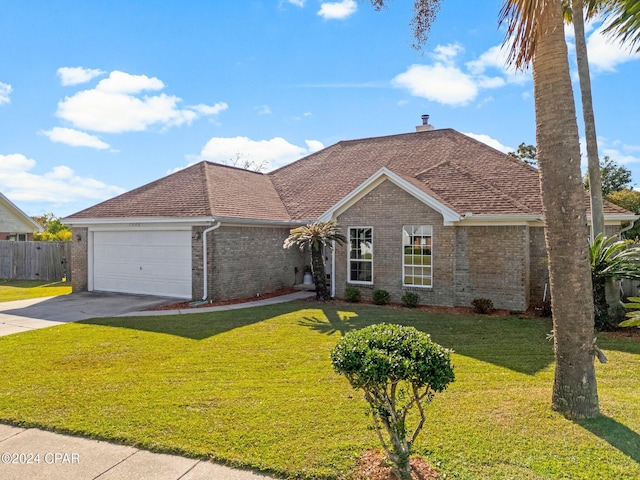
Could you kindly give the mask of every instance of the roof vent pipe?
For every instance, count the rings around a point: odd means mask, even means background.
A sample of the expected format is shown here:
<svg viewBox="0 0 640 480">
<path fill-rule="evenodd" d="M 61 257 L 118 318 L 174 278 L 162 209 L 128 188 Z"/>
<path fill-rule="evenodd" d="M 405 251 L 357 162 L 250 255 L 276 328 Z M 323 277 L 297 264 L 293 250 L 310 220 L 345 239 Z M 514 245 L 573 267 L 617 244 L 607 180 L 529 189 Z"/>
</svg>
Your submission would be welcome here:
<svg viewBox="0 0 640 480">
<path fill-rule="evenodd" d="M 425 115 L 427 114 L 421 116 L 422 121 L 422 125 L 420 125 L 416 126 L 416 132 L 421 132 L 434 130 L 434 129 L 433 125 L 429 124 L 429 115 Z"/>
</svg>

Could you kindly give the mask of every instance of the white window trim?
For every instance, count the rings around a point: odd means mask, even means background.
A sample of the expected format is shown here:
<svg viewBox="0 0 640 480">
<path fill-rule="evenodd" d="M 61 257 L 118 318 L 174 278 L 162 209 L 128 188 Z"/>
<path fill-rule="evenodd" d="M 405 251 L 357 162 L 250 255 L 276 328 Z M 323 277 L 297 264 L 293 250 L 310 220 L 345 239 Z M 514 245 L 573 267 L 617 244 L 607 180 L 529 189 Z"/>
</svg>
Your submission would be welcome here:
<svg viewBox="0 0 640 480">
<path fill-rule="evenodd" d="M 347 261 L 347 284 L 362 285 L 374 285 L 374 256 L 373 252 L 374 240 L 374 226 L 348 226 L 348 238 Z M 352 229 L 370 229 L 371 231 L 372 257 L 370 262 L 371 264 L 371 280 L 370 282 L 350 280 L 351 266 L 351 233 Z M 359 261 L 369 261 L 365 259 L 364 260 L 360 259 Z"/>
<path fill-rule="evenodd" d="M 434 234 L 432 225 L 427 225 L 413 224 L 411 225 L 403 225 L 402 228 L 401 242 L 402 262 L 401 276 L 402 280 L 402 284 L 403 288 L 432 289 L 434 284 L 434 252 L 435 248 L 434 243 Z M 404 229 L 407 227 L 414 227 L 416 226 L 426 226 L 431 228 L 431 285 L 423 285 L 405 284 L 405 279 L 405 262 L 404 247 L 405 249 L 404 240 Z"/>
</svg>

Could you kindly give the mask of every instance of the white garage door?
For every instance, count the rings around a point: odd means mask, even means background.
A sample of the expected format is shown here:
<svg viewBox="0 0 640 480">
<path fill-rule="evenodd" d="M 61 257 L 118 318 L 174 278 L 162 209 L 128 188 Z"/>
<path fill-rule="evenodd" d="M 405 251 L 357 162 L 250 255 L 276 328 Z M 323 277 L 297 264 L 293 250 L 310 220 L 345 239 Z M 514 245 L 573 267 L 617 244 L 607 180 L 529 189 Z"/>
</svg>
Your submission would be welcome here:
<svg viewBox="0 0 640 480">
<path fill-rule="evenodd" d="M 191 266 L 191 231 L 110 231 L 106 232 L 96 231 L 93 235 L 93 290 L 125 293 L 146 294 L 184 298 L 191 298 L 192 273 Z"/>
</svg>

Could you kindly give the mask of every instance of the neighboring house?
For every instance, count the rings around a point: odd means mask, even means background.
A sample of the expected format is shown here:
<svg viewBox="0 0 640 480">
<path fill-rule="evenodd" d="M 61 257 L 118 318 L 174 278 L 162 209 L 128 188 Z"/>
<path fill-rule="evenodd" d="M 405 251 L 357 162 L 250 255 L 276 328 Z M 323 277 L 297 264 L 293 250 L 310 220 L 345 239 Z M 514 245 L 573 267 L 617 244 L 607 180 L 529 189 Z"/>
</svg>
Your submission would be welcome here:
<svg viewBox="0 0 640 480">
<path fill-rule="evenodd" d="M 0 240 L 24 241 L 33 240 L 33 233 L 43 231 L 43 228 L 20 209 L 5 196 L 0 192 Z"/>
<path fill-rule="evenodd" d="M 327 255 L 332 295 L 343 297 L 346 286 L 359 286 L 366 299 L 374 289 L 386 289 L 395 303 L 408 291 L 418 293 L 422 304 L 468 307 L 475 297 L 491 298 L 496 308 L 523 310 L 542 299 L 548 279 L 538 170 L 452 129 L 433 130 L 427 125 L 412 133 L 340 142 L 266 175 L 204 161 L 63 219 L 74 229 L 72 264 L 74 291 L 91 290 L 154 294 L 193 299 L 207 298 L 215 301 L 248 297 L 301 282 L 306 256 L 295 249 L 285 250 L 282 245 L 292 227 L 319 220 L 336 219 L 349 242 Z M 605 222 L 613 232 L 639 217 L 606 202 Z"/>
</svg>

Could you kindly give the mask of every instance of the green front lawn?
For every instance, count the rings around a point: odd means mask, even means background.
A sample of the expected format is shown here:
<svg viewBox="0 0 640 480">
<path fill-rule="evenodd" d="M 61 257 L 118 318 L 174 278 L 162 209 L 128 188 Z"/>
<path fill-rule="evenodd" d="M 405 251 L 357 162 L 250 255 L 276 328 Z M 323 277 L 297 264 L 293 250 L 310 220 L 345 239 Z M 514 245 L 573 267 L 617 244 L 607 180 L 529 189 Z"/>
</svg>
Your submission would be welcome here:
<svg viewBox="0 0 640 480">
<path fill-rule="evenodd" d="M 0 302 L 4 302 L 29 299 L 34 298 L 48 297 L 71 294 L 71 284 L 63 282 L 54 282 L 54 283 L 35 280 L 0 280 Z"/>
<path fill-rule="evenodd" d="M 297 478 L 335 478 L 352 470 L 361 452 L 378 446 L 377 438 L 370 428 L 363 397 L 330 369 L 329 353 L 344 331 L 383 321 L 411 325 L 430 333 L 435 341 L 454 350 L 456 380 L 428 409 L 429 420 L 416 445 L 416 451 L 452 479 L 605 479 L 640 478 L 640 376 L 640 342 L 603 337 L 598 342 L 609 358 L 609 364 L 597 366 L 603 418 L 574 424 L 549 410 L 553 367 L 552 345 L 545 338 L 551 327 L 547 320 L 433 314 L 391 307 L 297 302 L 266 307 L 215 313 L 175 316 L 99 319 L 0 337 L 0 420 L 18 425 L 35 426 L 120 442 L 154 450 L 208 458 Z"/>
</svg>

